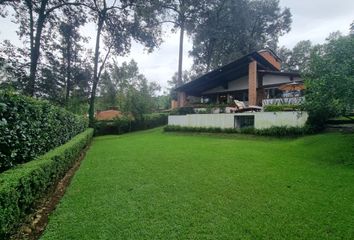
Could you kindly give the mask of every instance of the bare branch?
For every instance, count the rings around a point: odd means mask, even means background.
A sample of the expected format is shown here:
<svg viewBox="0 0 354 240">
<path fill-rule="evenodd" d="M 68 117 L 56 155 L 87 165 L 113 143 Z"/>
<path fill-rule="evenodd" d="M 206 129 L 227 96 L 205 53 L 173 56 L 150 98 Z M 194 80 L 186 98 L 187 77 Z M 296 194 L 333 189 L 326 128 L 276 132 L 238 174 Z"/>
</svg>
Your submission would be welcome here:
<svg viewBox="0 0 354 240">
<path fill-rule="evenodd" d="M 55 10 L 65 6 L 85 6 L 90 8 L 93 9 L 92 7 L 88 5 L 83 3 L 73 2 L 66 2 L 68 3 L 63 3 L 52 7 L 47 10 L 45 15 L 47 16 L 52 12 Z"/>
</svg>

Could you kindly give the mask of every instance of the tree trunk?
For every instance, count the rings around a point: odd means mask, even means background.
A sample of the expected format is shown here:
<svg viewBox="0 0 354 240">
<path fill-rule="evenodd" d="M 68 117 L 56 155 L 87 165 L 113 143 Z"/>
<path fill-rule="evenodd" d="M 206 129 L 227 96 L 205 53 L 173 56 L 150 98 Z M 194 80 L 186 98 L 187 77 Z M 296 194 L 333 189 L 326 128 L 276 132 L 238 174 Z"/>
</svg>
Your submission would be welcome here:
<svg viewBox="0 0 354 240">
<path fill-rule="evenodd" d="M 40 54 L 40 46 L 41 38 L 46 16 L 45 13 L 46 6 L 48 2 L 48 0 L 43 0 L 41 6 L 38 18 L 36 30 L 36 35 L 34 41 L 34 46 L 31 46 L 30 53 L 31 62 L 30 63 L 30 72 L 29 81 L 26 89 L 26 93 L 31 96 L 34 96 L 35 92 L 36 71 L 37 71 L 38 62 Z"/>
<path fill-rule="evenodd" d="M 68 37 L 67 56 L 67 60 L 66 83 L 66 90 L 65 101 L 65 105 L 68 106 L 70 94 L 71 84 L 71 36 Z"/>
<path fill-rule="evenodd" d="M 89 104 L 89 126 L 93 128 L 94 122 L 94 113 L 95 109 L 94 108 L 95 100 L 97 85 L 99 80 L 98 71 L 99 58 L 100 42 L 101 33 L 104 21 L 104 17 L 100 17 L 98 23 L 97 27 L 96 40 L 95 50 L 94 63 L 94 73 L 93 82 L 90 99 Z"/>
<path fill-rule="evenodd" d="M 184 35 L 185 27 L 183 21 L 181 24 L 180 33 L 179 50 L 179 56 L 178 69 L 178 73 L 177 84 L 178 86 L 182 85 L 183 81 L 182 80 L 182 73 L 183 55 L 183 47 Z"/>
</svg>

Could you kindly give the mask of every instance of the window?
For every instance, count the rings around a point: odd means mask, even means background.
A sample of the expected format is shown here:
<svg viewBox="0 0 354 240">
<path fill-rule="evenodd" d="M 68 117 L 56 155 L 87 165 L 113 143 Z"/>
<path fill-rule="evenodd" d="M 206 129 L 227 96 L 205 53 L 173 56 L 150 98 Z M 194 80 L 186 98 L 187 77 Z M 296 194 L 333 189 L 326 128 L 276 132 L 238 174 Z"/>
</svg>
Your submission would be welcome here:
<svg viewBox="0 0 354 240">
<path fill-rule="evenodd" d="M 244 116 L 235 116 L 234 122 L 235 128 L 245 128 L 254 127 L 254 115 L 246 115 Z"/>
<path fill-rule="evenodd" d="M 267 99 L 282 98 L 283 92 L 277 88 L 268 88 L 270 89 L 265 89 L 266 97 Z"/>
</svg>

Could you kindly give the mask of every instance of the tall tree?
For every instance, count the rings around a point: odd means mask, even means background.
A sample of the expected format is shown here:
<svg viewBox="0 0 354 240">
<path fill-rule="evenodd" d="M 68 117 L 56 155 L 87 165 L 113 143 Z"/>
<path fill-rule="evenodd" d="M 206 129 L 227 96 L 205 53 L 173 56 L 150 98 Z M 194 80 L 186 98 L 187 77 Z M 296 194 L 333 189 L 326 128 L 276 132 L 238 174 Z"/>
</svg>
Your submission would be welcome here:
<svg viewBox="0 0 354 240">
<path fill-rule="evenodd" d="M 88 40 L 80 35 L 79 28 L 86 22 L 86 18 L 81 14 L 77 14 L 74 18 L 70 10 L 71 9 L 64 9 L 64 13 L 65 17 L 64 21 L 62 20 L 59 26 L 59 32 L 61 37 L 60 44 L 58 47 L 61 50 L 64 67 L 65 81 L 65 105 L 69 104 L 69 99 L 71 91 L 73 90 L 75 73 L 77 74 L 77 70 L 76 72 L 75 69 L 80 61 L 80 57 L 81 53 L 84 49 L 81 42 L 85 42 Z"/>
<path fill-rule="evenodd" d="M 168 17 L 167 22 L 173 23 L 173 30 L 175 31 L 179 30 L 179 53 L 178 64 L 177 81 L 178 85 L 182 85 L 183 58 L 183 54 L 184 38 L 185 32 L 191 33 L 196 23 L 197 15 L 204 9 L 205 5 L 208 1 L 206 0 L 195 1 L 193 0 L 167 0 L 162 4 L 163 8 L 167 9 Z"/>
<path fill-rule="evenodd" d="M 278 0 L 269 0 L 265 1 L 261 0 L 215 0 L 200 16 L 200 24 L 198 24 L 193 35 L 193 48 L 190 53 L 194 60 L 194 66 L 204 72 L 214 69 L 252 51 L 258 50 L 266 47 L 270 47 L 274 48 L 277 43 L 279 37 L 290 30 L 291 18 L 291 14 L 288 8 L 281 9 Z"/>
<path fill-rule="evenodd" d="M 154 47 L 158 45 L 160 41 L 160 22 L 158 18 L 159 13 L 155 4 L 156 0 L 150 0 L 146 1 L 142 0 L 122 0 L 109 3 L 105 0 L 98 1 L 96 0 L 86 0 L 84 6 L 88 8 L 91 19 L 96 25 L 96 35 L 94 55 L 93 81 L 89 105 L 89 117 L 90 125 L 92 125 L 94 121 L 94 108 L 97 86 L 106 62 L 111 52 L 114 52 L 118 55 L 124 55 L 129 52 L 132 39 L 142 44 L 151 51 Z M 101 43 L 102 39 L 106 47 L 106 53 L 102 58 L 101 54 Z"/>
<path fill-rule="evenodd" d="M 30 66 L 28 82 L 25 91 L 28 94 L 32 96 L 35 94 L 36 78 L 38 64 L 40 56 L 41 45 L 43 40 L 43 32 L 47 24 L 57 20 L 57 10 L 67 6 L 75 5 L 79 5 L 79 2 L 72 2 L 68 0 L 26 0 L 22 1 L 4 1 L 0 7 L 0 11 L 5 12 L 7 7 L 12 7 L 14 11 L 14 19 L 15 23 L 19 24 L 19 29 L 18 33 L 28 47 L 30 55 Z"/>
</svg>

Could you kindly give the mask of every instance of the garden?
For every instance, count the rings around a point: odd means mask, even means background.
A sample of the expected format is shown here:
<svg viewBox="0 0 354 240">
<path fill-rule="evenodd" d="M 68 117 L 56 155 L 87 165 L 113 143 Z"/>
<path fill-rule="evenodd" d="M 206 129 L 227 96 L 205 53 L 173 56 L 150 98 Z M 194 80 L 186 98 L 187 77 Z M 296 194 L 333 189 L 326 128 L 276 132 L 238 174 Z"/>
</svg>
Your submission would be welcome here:
<svg viewBox="0 0 354 240">
<path fill-rule="evenodd" d="M 58 207 L 50 218 L 49 224 L 41 239 L 223 239 L 350 239 L 354 238 L 353 221 L 354 207 L 353 134 L 328 133 L 298 138 L 288 138 L 282 139 L 244 135 L 207 134 L 197 133 L 192 134 L 163 132 L 161 128 L 117 136 L 104 136 L 95 138 L 79 170 Z"/>
</svg>

